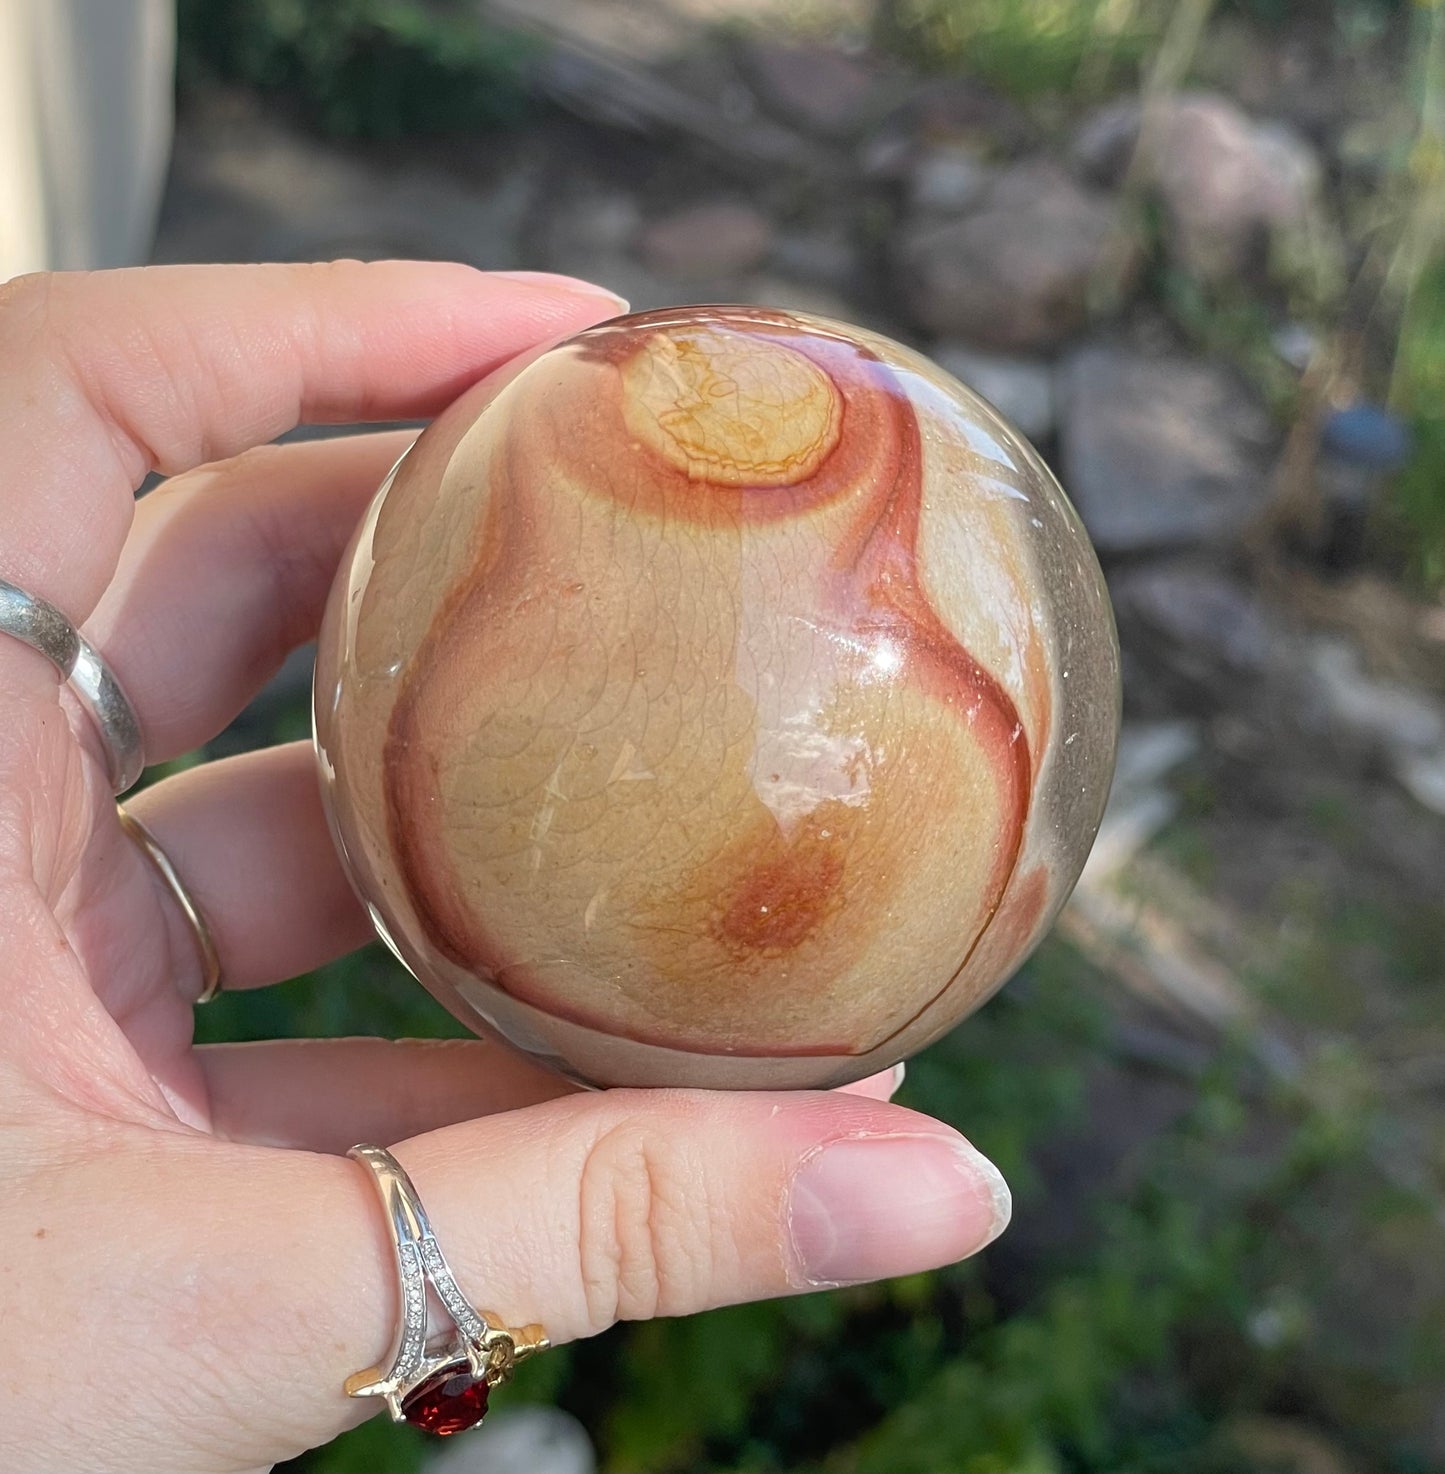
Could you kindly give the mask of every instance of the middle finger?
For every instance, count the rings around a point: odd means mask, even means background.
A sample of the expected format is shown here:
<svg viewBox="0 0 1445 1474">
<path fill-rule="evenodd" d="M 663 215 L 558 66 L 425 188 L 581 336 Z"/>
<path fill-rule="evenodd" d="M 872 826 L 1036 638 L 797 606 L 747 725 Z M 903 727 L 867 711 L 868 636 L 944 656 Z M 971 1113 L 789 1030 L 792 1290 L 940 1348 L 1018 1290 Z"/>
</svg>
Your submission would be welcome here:
<svg viewBox="0 0 1445 1474">
<path fill-rule="evenodd" d="M 364 509 L 390 467 L 416 436 L 411 430 L 262 447 L 173 478 L 141 501 L 114 580 L 86 626 L 91 638 L 106 654 L 141 716 L 148 759 L 156 763 L 190 750 L 214 737 L 247 704 L 291 650 L 315 636 L 340 557 Z"/>
</svg>

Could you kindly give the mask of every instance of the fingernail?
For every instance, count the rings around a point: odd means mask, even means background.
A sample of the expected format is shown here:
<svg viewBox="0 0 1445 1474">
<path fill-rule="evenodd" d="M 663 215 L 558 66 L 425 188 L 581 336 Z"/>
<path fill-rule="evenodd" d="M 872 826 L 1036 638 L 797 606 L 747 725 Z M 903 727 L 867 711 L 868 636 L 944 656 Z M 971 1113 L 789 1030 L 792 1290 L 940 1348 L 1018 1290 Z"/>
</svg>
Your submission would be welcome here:
<svg viewBox="0 0 1445 1474">
<path fill-rule="evenodd" d="M 1003 1231 L 1011 1215 L 1011 1193 L 998 1169 L 960 1136 L 917 1134 L 838 1139 L 817 1149 L 805 1157 L 792 1182 L 788 1218 L 798 1284 L 818 1286 L 863 1282 L 918 1272 L 957 1261 L 983 1248 Z"/>
<path fill-rule="evenodd" d="M 620 312 L 626 312 L 630 305 L 627 300 L 602 286 L 563 274 L 546 272 L 517 270 L 513 271 L 498 271 L 490 274 L 498 279 L 547 288 L 575 296 L 600 298 Z"/>
<path fill-rule="evenodd" d="M 891 1098 L 902 1086 L 906 1077 L 906 1067 L 905 1062 L 900 1061 L 893 1068 L 893 1077 L 889 1093 Z"/>
</svg>

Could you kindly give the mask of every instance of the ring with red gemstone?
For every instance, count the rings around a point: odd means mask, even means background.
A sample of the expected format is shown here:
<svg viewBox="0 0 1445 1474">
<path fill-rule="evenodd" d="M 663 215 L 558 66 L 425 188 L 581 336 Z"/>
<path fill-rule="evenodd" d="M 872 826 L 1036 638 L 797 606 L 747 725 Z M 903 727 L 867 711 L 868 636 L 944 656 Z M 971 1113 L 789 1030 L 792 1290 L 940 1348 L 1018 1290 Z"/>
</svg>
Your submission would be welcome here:
<svg viewBox="0 0 1445 1474">
<path fill-rule="evenodd" d="M 347 1378 L 344 1391 L 351 1397 L 382 1397 L 393 1419 L 445 1437 L 478 1425 L 486 1414 L 491 1387 L 510 1380 L 515 1364 L 547 1348 L 549 1343 L 540 1324 L 511 1329 L 496 1314 L 476 1310 L 463 1295 L 443 1255 L 414 1185 L 400 1164 L 382 1147 L 358 1144 L 347 1154 L 367 1168 L 381 1197 L 396 1260 L 402 1314 L 387 1367 L 372 1367 Z M 452 1325 L 429 1337 L 428 1285 Z"/>
</svg>

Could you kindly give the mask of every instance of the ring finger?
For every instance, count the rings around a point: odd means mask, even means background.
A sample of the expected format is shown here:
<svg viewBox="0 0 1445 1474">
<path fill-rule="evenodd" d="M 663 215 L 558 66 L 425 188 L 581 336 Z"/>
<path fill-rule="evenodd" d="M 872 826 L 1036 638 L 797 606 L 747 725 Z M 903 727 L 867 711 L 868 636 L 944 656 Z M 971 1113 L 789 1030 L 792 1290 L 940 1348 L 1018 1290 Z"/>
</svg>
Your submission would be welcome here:
<svg viewBox="0 0 1445 1474">
<path fill-rule="evenodd" d="M 297 742 L 199 766 L 165 779 L 126 805 L 149 828 L 194 897 L 213 934 L 226 987 L 236 989 L 261 986 L 299 975 L 359 946 L 372 936 L 371 927 L 340 867 L 321 804 L 311 745 Z M 167 902 L 168 924 L 174 927 L 171 954 L 183 958 L 193 944 L 178 908 Z"/>
</svg>

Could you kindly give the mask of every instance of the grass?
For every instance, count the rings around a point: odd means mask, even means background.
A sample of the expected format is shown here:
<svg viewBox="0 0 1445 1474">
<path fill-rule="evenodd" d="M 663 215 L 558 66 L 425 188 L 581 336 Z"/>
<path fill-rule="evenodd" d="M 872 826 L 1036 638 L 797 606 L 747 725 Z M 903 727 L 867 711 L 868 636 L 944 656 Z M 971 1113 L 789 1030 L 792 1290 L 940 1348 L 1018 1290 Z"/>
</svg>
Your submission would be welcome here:
<svg viewBox="0 0 1445 1474">
<path fill-rule="evenodd" d="M 1392 404 L 1410 422 L 1415 439 L 1413 457 L 1397 485 L 1396 506 L 1412 548 L 1415 568 L 1427 588 L 1445 590 L 1445 0 L 1418 0 L 1412 24 L 1410 89 L 1415 129 L 1395 169 L 1394 193 L 1401 202 L 1401 217 L 1382 292 L 1384 310 L 1398 309 L 1399 327 L 1391 389 Z"/>
<path fill-rule="evenodd" d="M 1155 0 L 897 0 L 880 7 L 884 42 L 910 59 L 936 69 L 966 69 L 1015 97 L 1027 99 L 1052 94 L 1101 93 L 1111 81 L 1133 77 L 1154 46 L 1167 8 Z"/>
<path fill-rule="evenodd" d="M 1424 586 L 1434 590 L 1445 589 L 1445 259 L 1444 255 L 1423 273 L 1412 294 L 1410 309 L 1402 331 L 1396 374 L 1396 404 L 1411 426 L 1414 442 L 1412 457 L 1396 485 L 1396 504 L 1412 553 L 1413 564 Z"/>
</svg>

